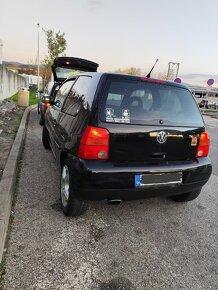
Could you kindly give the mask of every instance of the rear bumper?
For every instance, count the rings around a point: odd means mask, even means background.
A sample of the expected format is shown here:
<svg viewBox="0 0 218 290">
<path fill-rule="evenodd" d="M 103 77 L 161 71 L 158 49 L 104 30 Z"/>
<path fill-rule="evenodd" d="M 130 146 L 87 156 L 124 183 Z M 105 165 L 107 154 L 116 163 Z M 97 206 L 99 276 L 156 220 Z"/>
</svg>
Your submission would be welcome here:
<svg viewBox="0 0 218 290">
<path fill-rule="evenodd" d="M 207 157 L 205 158 L 200 158 L 191 162 L 170 162 L 163 164 L 148 164 L 141 162 L 122 163 L 105 161 L 98 161 L 74 159 L 75 174 L 77 175 L 78 189 L 78 194 L 81 198 L 90 200 L 93 199 L 106 199 L 119 198 L 124 200 L 135 199 L 157 196 L 167 196 L 179 194 L 199 189 L 207 182 L 210 177 L 212 171 L 211 160 Z M 135 187 L 135 175 L 163 173 L 170 173 L 172 172 L 182 172 L 183 177 L 181 184 L 150 185 L 145 187 Z"/>
</svg>

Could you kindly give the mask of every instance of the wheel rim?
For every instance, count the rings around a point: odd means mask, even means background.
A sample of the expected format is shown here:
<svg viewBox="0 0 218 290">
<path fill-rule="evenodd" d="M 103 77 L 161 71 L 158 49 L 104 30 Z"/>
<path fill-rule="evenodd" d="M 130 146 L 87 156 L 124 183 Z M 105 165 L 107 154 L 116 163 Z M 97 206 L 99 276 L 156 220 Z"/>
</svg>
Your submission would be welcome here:
<svg viewBox="0 0 218 290">
<path fill-rule="evenodd" d="M 69 170 L 67 166 L 65 165 L 64 165 L 62 170 L 61 181 L 61 196 L 62 204 L 65 208 L 68 204 L 69 198 L 69 186 L 70 188 L 69 181 Z"/>
</svg>

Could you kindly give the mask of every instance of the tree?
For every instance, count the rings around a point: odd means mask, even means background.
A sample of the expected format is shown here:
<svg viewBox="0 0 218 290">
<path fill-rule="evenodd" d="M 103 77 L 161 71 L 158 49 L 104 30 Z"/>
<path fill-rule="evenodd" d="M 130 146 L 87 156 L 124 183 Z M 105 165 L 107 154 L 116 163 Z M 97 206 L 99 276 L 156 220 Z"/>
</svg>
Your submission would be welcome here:
<svg viewBox="0 0 218 290">
<path fill-rule="evenodd" d="M 55 32 L 52 30 L 42 30 L 45 32 L 47 40 L 48 52 L 48 54 L 42 62 L 42 63 L 45 67 L 45 74 L 43 78 L 46 79 L 46 76 L 48 72 L 51 68 L 51 66 L 55 58 L 59 56 L 65 52 L 67 44 L 65 37 L 65 33 L 61 33 L 60 31 L 56 32 Z"/>
<path fill-rule="evenodd" d="M 167 80 L 167 72 L 159 72 L 157 77 L 159 78 L 157 79 L 166 80 Z"/>
<path fill-rule="evenodd" d="M 132 75 L 140 75 L 141 74 L 141 70 L 137 68 L 133 67 L 129 67 L 131 68 L 127 69 L 127 74 Z"/>
<path fill-rule="evenodd" d="M 141 75 L 141 70 L 139 68 L 131 67 L 130 68 L 121 70 L 121 69 L 116 70 L 115 73 L 119 73 L 123 74 L 121 73 L 132 75 Z"/>
</svg>

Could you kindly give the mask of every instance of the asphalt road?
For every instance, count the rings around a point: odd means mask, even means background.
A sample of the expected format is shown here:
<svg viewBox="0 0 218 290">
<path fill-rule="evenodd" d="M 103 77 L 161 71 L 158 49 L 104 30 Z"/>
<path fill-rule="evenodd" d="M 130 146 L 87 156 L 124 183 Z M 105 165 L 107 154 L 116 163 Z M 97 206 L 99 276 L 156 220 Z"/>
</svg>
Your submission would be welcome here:
<svg viewBox="0 0 218 290">
<path fill-rule="evenodd" d="M 203 189 L 201 194 L 195 201 L 184 204 L 177 203 L 165 198 L 155 198 L 138 201 L 125 202 L 117 206 L 110 206 L 102 202 L 89 202 L 87 213 L 83 216 L 78 218 L 66 218 L 61 212 L 59 200 L 59 172 L 51 152 L 44 150 L 41 144 L 41 128 L 38 124 L 38 116 L 35 110 L 30 116 L 19 181 L 17 189 L 18 194 L 6 257 L 6 272 L 4 284 L 4 288 L 9 290 L 16 289 L 22 290 L 39 289 L 56 289 L 65 290 L 70 289 L 83 290 L 98 289 L 102 290 L 187 289 L 218 289 L 218 242 L 218 197 L 217 193 L 218 183 L 217 149 L 218 145 L 217 131 L 218 127 L 218 120 L 206 118 L 208 129 L 212 137 L 211 157 L 214 161 L 214 170 L 210 180 Z"/>
</svg>

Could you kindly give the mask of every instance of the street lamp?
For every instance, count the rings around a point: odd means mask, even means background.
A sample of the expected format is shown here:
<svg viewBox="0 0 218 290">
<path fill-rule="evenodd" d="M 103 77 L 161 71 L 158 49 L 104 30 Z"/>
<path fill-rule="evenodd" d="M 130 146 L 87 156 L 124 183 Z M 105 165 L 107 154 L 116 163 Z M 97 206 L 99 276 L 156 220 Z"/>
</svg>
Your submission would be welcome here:
<svg viewBox="0 0 218 290">
<path fill-rule="evenodd" d="M 38 68 L 37 77 L 37 95 L 35 96 L 39 97 L 39 25 L 40 25 L 38 21 L 36 21 L 37 29 L 37 64 Z"/>
</svg>

